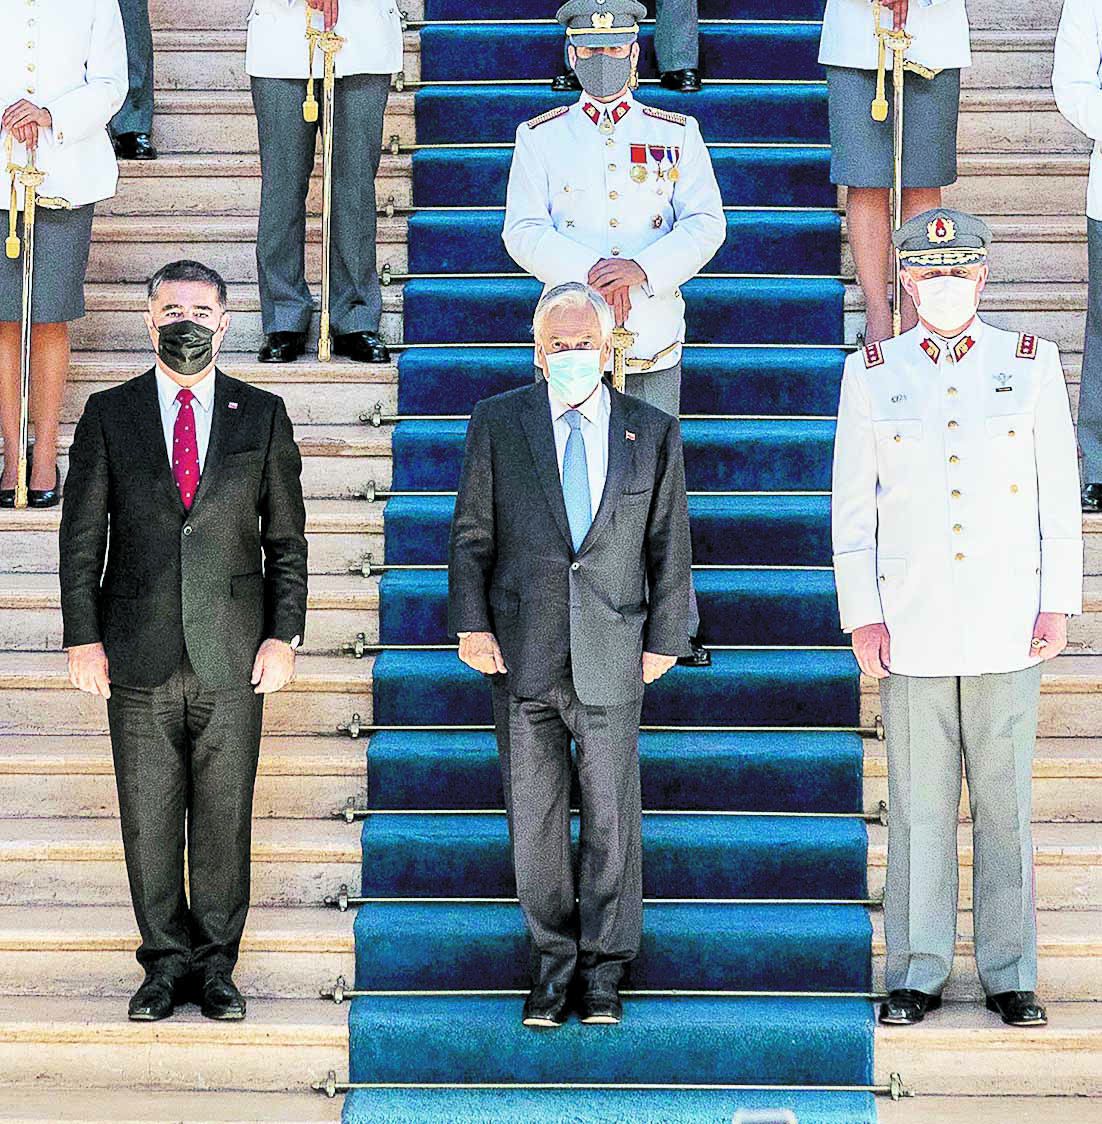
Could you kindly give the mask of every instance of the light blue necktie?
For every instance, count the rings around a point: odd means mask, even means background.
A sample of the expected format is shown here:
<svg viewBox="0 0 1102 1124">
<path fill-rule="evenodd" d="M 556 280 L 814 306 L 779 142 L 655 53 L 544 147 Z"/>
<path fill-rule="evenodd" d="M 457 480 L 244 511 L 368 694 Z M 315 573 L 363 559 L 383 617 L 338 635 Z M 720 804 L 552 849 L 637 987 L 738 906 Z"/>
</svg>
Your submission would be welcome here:
<svg viewBox="0 0 1102 1124">
<path fill-rule="evenodd" d="M 572 409 L 562 415 L 571 429 L 565 448 L 562 477 L 563 493 L 574 550 L 579 549 L 592 523 L 592 509 L 585 444 L 580 428 L 582 418 L 578 410 Z"/>
</svg>

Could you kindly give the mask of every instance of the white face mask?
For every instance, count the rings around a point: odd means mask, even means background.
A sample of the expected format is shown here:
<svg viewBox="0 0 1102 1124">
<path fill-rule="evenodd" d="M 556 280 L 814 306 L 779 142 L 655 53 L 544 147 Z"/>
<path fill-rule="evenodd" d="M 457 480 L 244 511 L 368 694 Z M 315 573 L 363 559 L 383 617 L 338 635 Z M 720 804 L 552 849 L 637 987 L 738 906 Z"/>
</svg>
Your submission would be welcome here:
<svg viewBox="0 0 1102 1124">
<path fill-rule="evenodd" d="M 917 306 L 918 312 L 923 321 L 947 336 L 964 327 L 975 317 L 978 306 L 978 282 L 974 279 L 943 275 L 917 282 L 918 297 Z"/>
<path fill-rule="evenodd" d="M 578 406 L 590 397 L 602 378 L 601 351 L 592 348 L 546 353 L 549 386 L 559 399 L 570 407 Z"/>
</svg>

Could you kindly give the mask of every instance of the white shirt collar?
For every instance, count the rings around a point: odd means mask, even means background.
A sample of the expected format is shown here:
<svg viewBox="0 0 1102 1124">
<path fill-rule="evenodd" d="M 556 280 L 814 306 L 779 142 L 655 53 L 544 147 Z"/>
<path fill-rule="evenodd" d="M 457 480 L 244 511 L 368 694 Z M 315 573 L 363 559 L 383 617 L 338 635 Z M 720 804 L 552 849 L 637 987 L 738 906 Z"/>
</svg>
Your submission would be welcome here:
<svg viewBox="0 0 1102 1124">
<path fill-rule="evenodd" d="M 189 388 L 195 396 L 192 404 L 200 406 L 207 414 L 212 410 L 215 387 L 215 372 L 213 368 L 204 378 Z M 168 411 L 175 403 L 181 387 L 164 373 L 158 364 L 155 369 L 157 382 L 158 394 L 162 411 Z"/>
<path fill-rule="evenodd" d="M 609 400 L 608 388 L 603 379 L 598 387 L 585 402 L 576 408 L 586 420 L 595 425 L 599 425 L 606 411 Z M 552 420 L 557 421 L 566 413 L 573 408 L 561 400 L 553 391 L 548 382 L 547 389 L 552 415 Z"/>
</svg>

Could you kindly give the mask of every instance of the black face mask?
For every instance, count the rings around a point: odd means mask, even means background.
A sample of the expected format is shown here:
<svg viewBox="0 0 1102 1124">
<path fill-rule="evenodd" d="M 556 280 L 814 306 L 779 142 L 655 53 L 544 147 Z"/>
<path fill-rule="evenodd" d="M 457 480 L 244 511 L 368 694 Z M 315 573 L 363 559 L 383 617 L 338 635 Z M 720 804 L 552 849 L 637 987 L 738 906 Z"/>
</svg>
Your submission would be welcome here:
<svg viewBox="0 0 1102 1124">
<path fill-rule="evenodd" d="M 214 333 L 211 329 L 191 321 L 181 320 L 162 325 L 158 330 L 158 354 L 163 363 L 173 371 L 184 376 L 195 375 L 209 366 L 214 360 L 213 339 Z"/>
</svg>

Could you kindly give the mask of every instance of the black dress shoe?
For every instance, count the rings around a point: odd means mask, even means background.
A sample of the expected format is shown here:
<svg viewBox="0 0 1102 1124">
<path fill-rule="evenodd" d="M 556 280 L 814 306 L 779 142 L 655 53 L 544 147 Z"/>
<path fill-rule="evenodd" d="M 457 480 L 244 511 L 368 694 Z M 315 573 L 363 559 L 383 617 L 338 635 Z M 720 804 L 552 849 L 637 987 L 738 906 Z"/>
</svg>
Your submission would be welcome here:
<svg viewBox="0 0 1102 1124">
<path fill-rule="evenodd" d="M 711 666 L 712 662 L 711 653 L 695 638 L 690 641 L 692 650 L 690 655 L 681 657 L 677 661 L 679 666 L 698 668 L 706 668 Z"/>
<path fill-rule="evenodd" d="M 998 1013 L 1005 1024 L 1018 1027 L 1044 1026 L 1048 1023 L 1046 1010 L 1039 1002 L 1033 991 L 1010 991 L 986 997 L 986 1010 Z"/>
<path fill-rule="evenodd" d="M 662 87 L 682 93 L 692 93 L 701 91 L 702 85 L 698 70 L 690 68 L 663 72 L 660 81 Z"/>
<path fill-rule="evenodd" d="M 617 989 L 586 990 L 578 1003 L 578 1011 L 581 1022 L 587 1025 L 617 1025 L 622 1022 L 623 1015 L 621 1001 Z"/>
<path fill-rule="evenodd" d="M 162 974 L 150 974 L 130 1000 L 128 1008 L 128 1016 L 131 1021 L 159 1021 L 169 1017 L 174 1013 L 176 982 L 171 978 Z"/>
<path fill-rule="evenodd" d="M 332 336 L 332 349 L 334 354 L 346 357 L 363 363 L 387 363 L 391 360 L 389 351 L 376 332 L 356 332 Z"/>
<path fill-rule="evenodd" d="M 1082 509 L 1084 513 L 1102 513 L 1102 483 L 1089 483 L 1082 489 Z"/>
<path fill-rule="evenodd" d="M 931 995 L 912 989 L 896 989 L 891 992 L 887 1000 L 880 1005 L 879 1022 L 885 1025 L 912 1025 L 922 1021 L 927 1013 L 939 1009 L 943 1003 L 939 995 Z"/>
<path fill-rule="evenodd" d="M 268 363 L 287 363 L 292 362 L 304 355 L 306 336 L 304 332 L 277 331 L 267 334 L 258 354 L 258 361 Z"/>
<path fill-rule="evenodd" d="M 141 132 L 121 133 L 114 138 L 114 147 L 116 155 L 121 159 L 149 161 L 157 159 L 157 151 L 148 133 Z"/>
<path fill-rule="evenodd" d="M 524 1004 L 522 1016 L 523 1025 L 534 1028 L 554 1029 L 563 1026 L 567 1019 L 568 997 L 567 990 L 560 985 L 536 985 L 530 992 Z"/>
<path fill-rule="evenodd" d="M 214 972 L 203 978 L 198 989 L 198 998 L 202 1014 L 205 1018 L 227 1021 L 240 1021 L 246 1017 L 246 1001 L 233 982 L 229 972 Z"/>
<path fill-rule="evenodd" d="M 28 489 L 28 506 L 32 508 L 51 508 L 59 505 L 61 501 L 61 491 L 60 470 L 55 467 L 55 483 L 53 488 L 44 490 Z"/>
<path fill-rule="evenodd" d="M 552 79 L 551 84 L 552 91 L 557 92 L 573 92 L 580 91 L 582 87 L 580 82 L 573 70 L 568 70 Z"/>
</svg>

